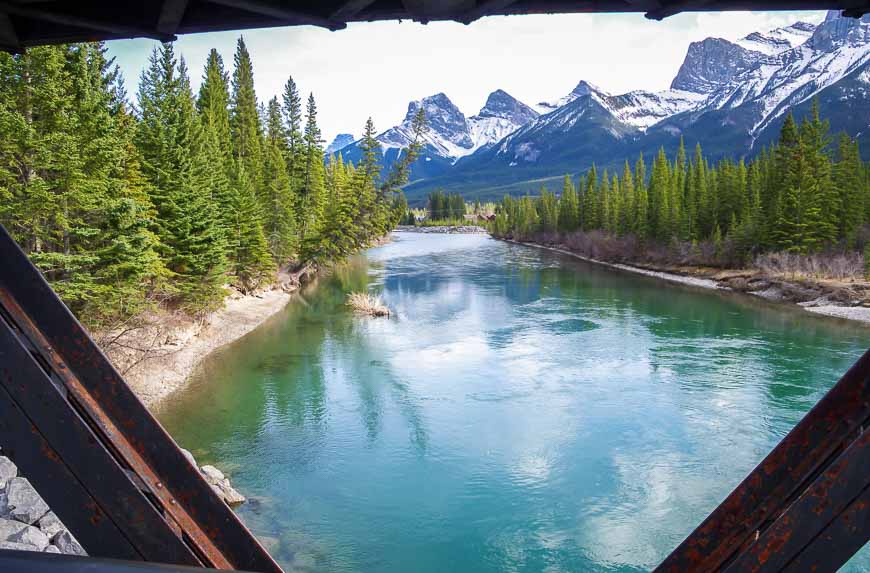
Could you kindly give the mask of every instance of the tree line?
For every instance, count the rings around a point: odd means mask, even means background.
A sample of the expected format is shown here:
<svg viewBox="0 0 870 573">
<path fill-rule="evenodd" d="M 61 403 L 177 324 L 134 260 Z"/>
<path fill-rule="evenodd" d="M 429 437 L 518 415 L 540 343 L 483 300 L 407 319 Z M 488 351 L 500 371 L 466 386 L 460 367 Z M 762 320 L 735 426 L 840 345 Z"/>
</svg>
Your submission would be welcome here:
<svg viewBox="0 0 870 573">
<path fill-rule="evenodd" d="M 426 126 L 422 110 L 413 123 L 416 138 L 386 176 L 380 177 L 379 147 L 370 118 L 360 145 L 362 156 L 356 165 L 334 156 L 325 160 L 313 93 L 305 103 L 292 77 L 287 80 L 282 95 L 262 104 L 254 91 L 253 62 L 242 38 L 238 40 L 231 73 L 216 50 L 210 51 L 198 93 L 194 95 L 187 66 L 168 43 L 155 48 L 140 79 L 136 107 L 130 105 L 119 70 L 107 56 L 103 43 L 32 48 L 20 55 L 0 54 L 0 220 L 72 310 L 91 325 L 105 325 L 161 302 L 195 313 L 221 306 L 227 283 L 247 292 L 273 280 L 276 270 L 290 264 L 338 260 L 392 229 L 408 208 L 398 188 L 404 184 Z"/>
<path fill-rule="evenodd" d="M 810 116 L 798 124 L 790 113 L 786 117 L 778 140 L 751 161 L 724 159 L 713 165 L 705 158 L 699 143 L 690 159 L 682 142 L 673 160 L 660 150 L 649 168 L 642 154 L 632 168 L 626 160 L 621 173 L 599 172 L 594 166 L 576 183 L 566 175 L 560 197 L 543 187 L 538 197 L 504 198 L 492 227 L 495 235 L 528 239 L 539 233 L 569 233 L 577 231 L 601 231 L 613 237 L 632 236 L 643 242 L 661 244 L 711 242 L 719 245 L 726 240 L 730 246 L 729 257 L 740 263 L 756 252 L 776 250 L 808 254 L 838 245 L 851 248 L 867 241 L 861 230 L 870 220 L 870 170 L 860 157 L 857 141 L 842 133 L 833 145 L 827 122 L 819 117 L 818 104 L 814 104 Z"/>
<path fill-rule="evenodd" d="M 440 221 L 453 220 L 459 220 L 463 219 L 466 213 L 466 205 L 463 196 L 459 193 L 446 193 L 442 190 L 435 190 L 429 194 L 427 205 L 427 215 L 430 220 Z"/>
</svg>

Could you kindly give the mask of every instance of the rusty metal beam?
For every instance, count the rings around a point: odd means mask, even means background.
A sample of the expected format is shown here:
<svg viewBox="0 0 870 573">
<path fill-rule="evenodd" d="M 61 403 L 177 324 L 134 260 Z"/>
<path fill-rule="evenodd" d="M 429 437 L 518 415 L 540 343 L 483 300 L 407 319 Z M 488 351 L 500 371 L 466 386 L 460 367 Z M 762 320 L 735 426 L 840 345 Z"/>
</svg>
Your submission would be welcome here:
<svg viewBox="0 0 870 573">
<path fill-rule="evenodd" d="M 279 573 L 280 568 L 214 492 L 134 394 L 8 234 L 0 227 L 0 358 L 0 412 L 5 414 L 0 425 L 0 438 L 5 452 L 28 476 L 91 555 L 189 565 Z"/>
<path fill-rule="evenodd" d="M 868 350 L 840 380 L 755 469 L 656 569 L 656 573 L 766 572 L 795 571 L 834 572 L 870 539 L 870 505 L 865 503 L 870 485 L 870 432 L 864 430 L 870 423 L 870 354 Z"/>
</svg>

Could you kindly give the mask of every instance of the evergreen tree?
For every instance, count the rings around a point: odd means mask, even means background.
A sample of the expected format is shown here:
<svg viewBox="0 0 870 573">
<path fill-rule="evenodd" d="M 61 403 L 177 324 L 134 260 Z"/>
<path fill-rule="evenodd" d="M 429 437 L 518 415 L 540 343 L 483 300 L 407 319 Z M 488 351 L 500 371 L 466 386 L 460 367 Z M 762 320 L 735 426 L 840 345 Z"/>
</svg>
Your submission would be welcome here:
<svg viewBox="0 0 870 573">
<path fill-rule="evenodd" d="M 577 230 L 579 226 L 578 213 L 578 202 L 575 188 L 570 176 L 566 175 L 564 179 L 562 194 L 559 201 L 558 226 L 560 231 L 569 233 Z"/>
</svg>

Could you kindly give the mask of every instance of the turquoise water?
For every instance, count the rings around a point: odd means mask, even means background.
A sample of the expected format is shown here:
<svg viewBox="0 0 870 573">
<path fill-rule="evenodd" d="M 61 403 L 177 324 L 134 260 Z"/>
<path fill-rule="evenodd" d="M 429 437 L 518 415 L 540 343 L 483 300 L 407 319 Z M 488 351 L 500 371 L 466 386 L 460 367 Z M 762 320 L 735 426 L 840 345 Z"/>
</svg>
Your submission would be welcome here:
<svg viewBox="0 0 870 573">
<path fill-rule="evenodd" d="M 327 572 L 647 571 L 654 566 L 698 524 L 869 346 L 869 328 L 738 295 L 701 291 L 602 268 L 544 250 L 506 244 L 482 236 L 399 234 L 393 243 L 368 251 L 303 290 L 284 311 L 254 332 L 208 359 L 190 386 L 171 400 L 159 417 L 180 444 L 229 472 L 236 487 L 253 499 L 238 512 L 287 570 Z M 359 318 L 344 307 L 345 293 L 364 290 L 380 293 L 395 313 L 391 319 Z M 870 571 L 870 560 L 859 555 L 846 570 Z"/>
</svg>

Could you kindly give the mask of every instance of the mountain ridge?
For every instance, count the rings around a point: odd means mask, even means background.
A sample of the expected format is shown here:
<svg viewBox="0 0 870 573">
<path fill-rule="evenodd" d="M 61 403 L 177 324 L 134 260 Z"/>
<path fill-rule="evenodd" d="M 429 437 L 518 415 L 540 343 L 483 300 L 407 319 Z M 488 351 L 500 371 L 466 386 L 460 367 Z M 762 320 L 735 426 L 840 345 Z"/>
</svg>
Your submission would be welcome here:
<svg viewBox="0 0 870 573">
<path fill-rule="evenodd" d="M 750 156 L 774 139 L 788 110 L 805 113 L 813 98 L 819 97 L 822 115 L 831 120 L 831 132 L 845 131 L 863 141 L 870 133 L 870 16 L 852 20 L 830 12 L 825 20 L 817 25 L 800 22 L 765 32 L 755 32 L 734 42 L 714 37 L 690 44 L 669 91 L 653 92 L 638 90 L 614 96 L 586 81 L 580 81 L 571 93 L 554 102 L 537 104 L 540 111 L 551 109 L 497 142 L 461 159 L 443 174 L 414 182 L 405 189 L 411 202 L 419 202 L 428 190 L 438 187 L 461 191 L 472 197 L 496 198 L 501 191 L 519 192 L 536 189 L 538 182 L 584 171 L 592 164 L 615 168 L 627 159 L 633 162 L 641 151 L 647 158 L 661 147 L 672 155 L 682 138 L 688 147 L 700 143 L 711 158 Z M 865 157 L 870 150 L 863 144 Z"/>
</svg>

